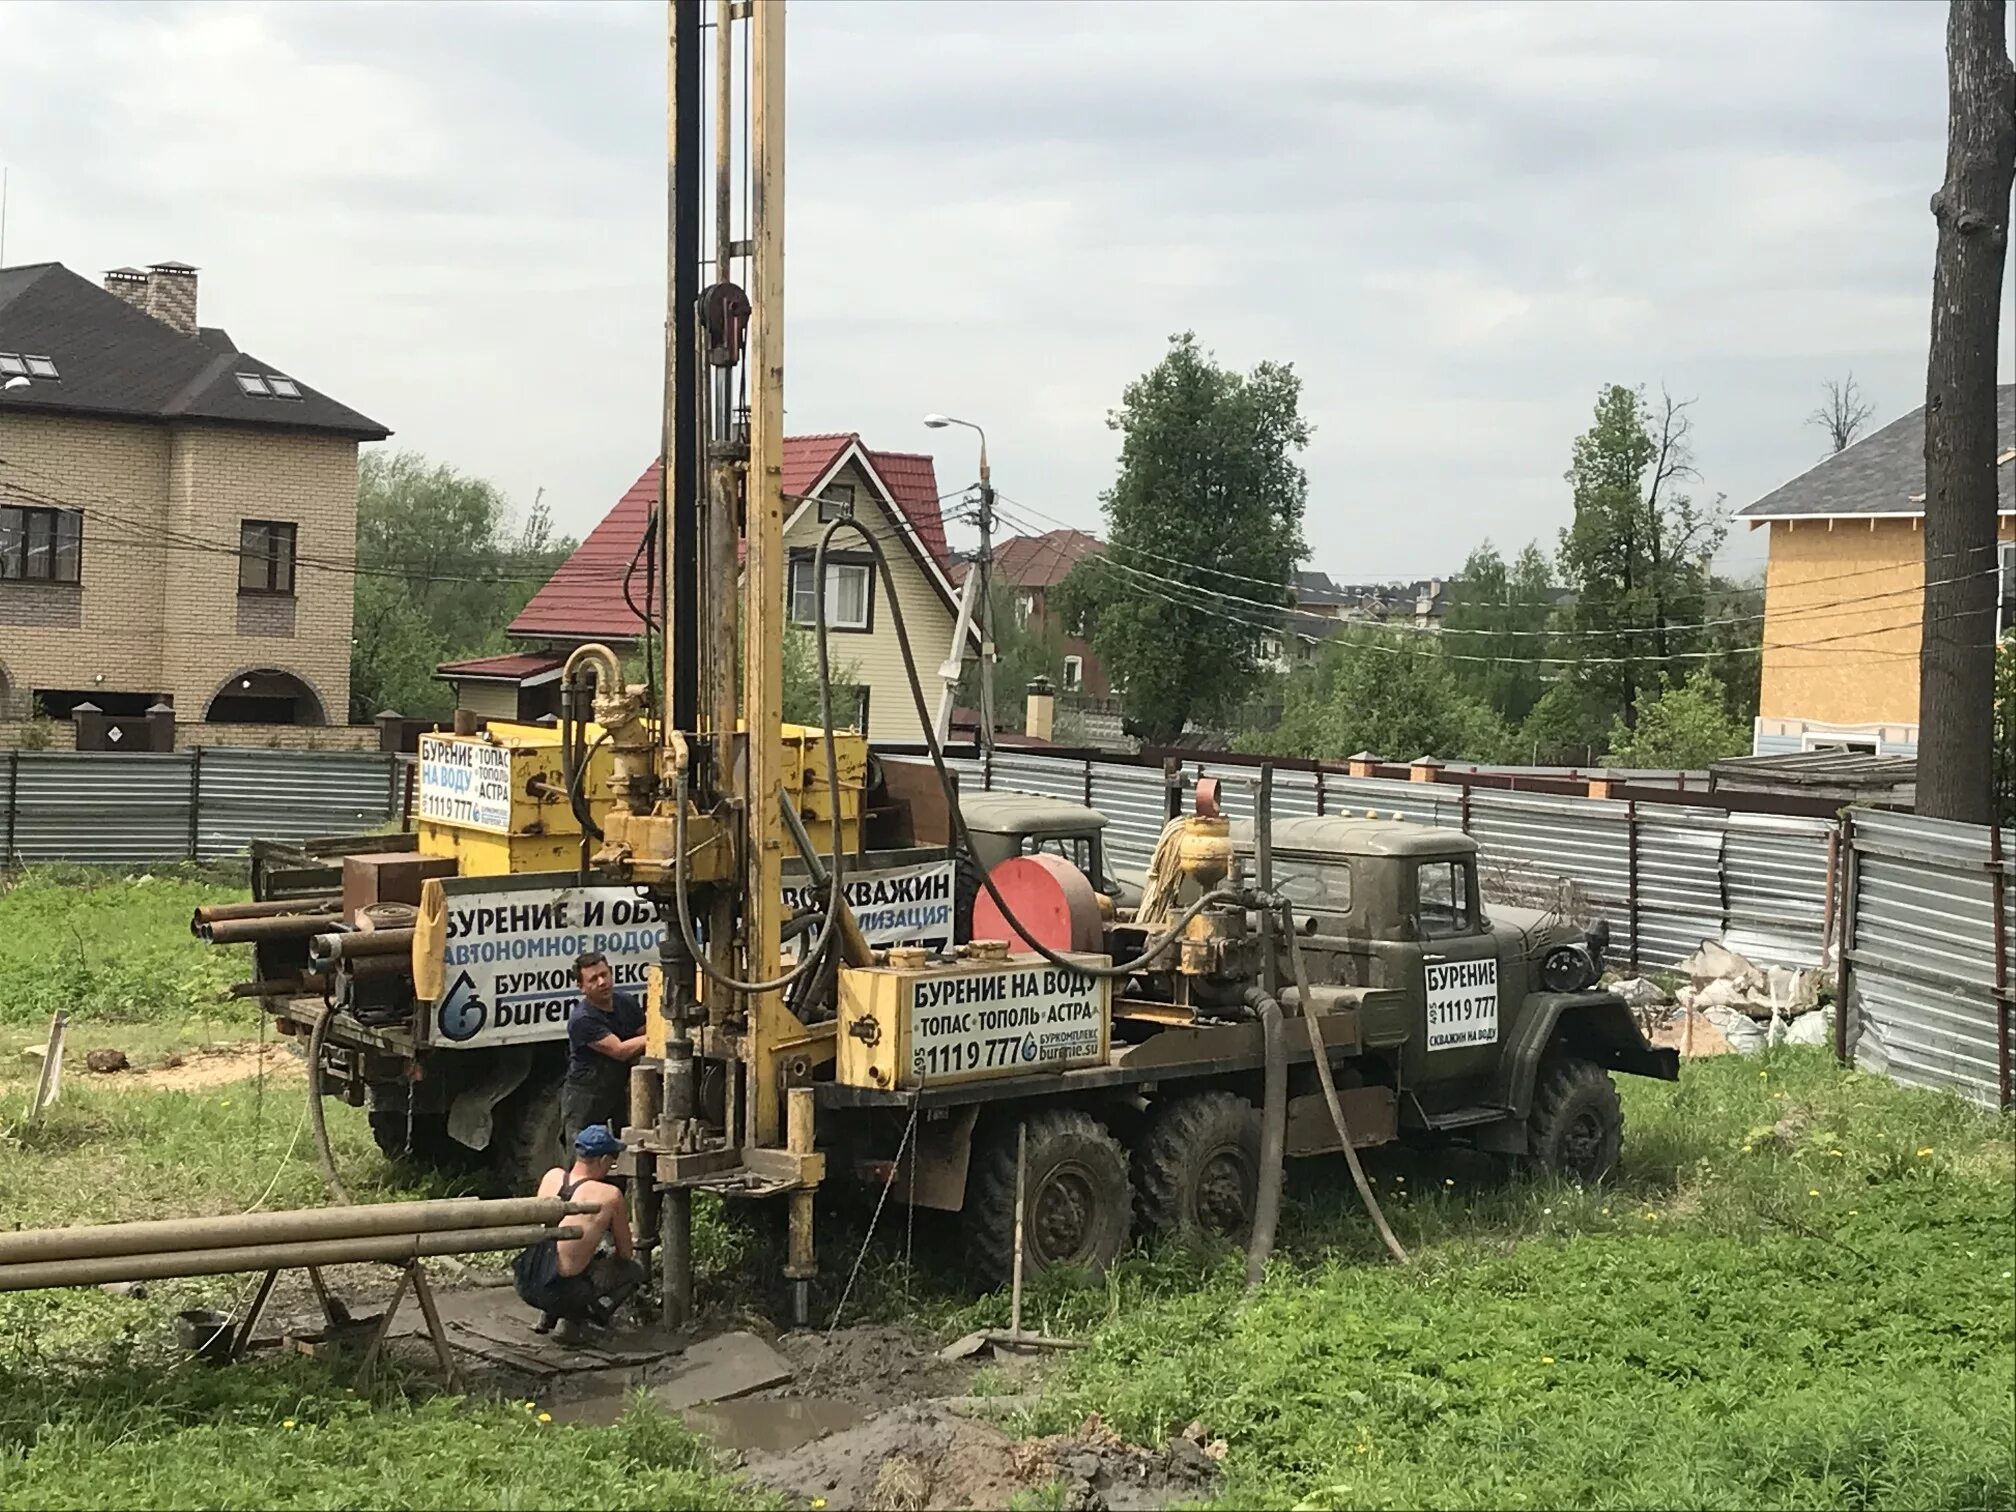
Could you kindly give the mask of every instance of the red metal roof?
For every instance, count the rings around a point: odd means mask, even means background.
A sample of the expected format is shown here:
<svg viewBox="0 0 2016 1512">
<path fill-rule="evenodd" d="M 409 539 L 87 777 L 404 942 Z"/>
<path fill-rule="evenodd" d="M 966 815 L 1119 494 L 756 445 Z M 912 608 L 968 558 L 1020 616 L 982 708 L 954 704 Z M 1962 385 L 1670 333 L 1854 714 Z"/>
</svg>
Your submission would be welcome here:
<svg viewBox="0 0 2016 1512">
<path fill-rule="evenodd" d="M 558 669 L 565 659 L 557 655 L 537 653 L 511 653 L 501 655 L 440 664 L 436 670 L 436 677 L 519 681 Z"/>
<path fill-rule="evenodd" d="M 642 623 L 624 600 L 624 581 L 658 498 L 660 465 L 655 459 L 512 623 L 506 632 L 515 637 L 634 639 L 642 633 Z M 916 541 L 942 571 L 949 559 L 932 458 L 927 455 L 876 451 L 861 447 L 862 456 L 907 520 Z M 834 433 L 784 438 L 782 480 L 787 519 L 798 500 L 807 495 L 859 437 L 856 433 Z M 640 564 L 631 595 L 642 603 L 644 575 Z"/>
<path fill-rule="evenodd" d="M 1103 552 L 1103 543 L 1089 533 L 1074 529 L 1058 529 L 1039 536 L 1009 538 L 995 548 L 995 576 L 998 581 L 1018 587 L 1046 588 L 1058 585 L 1082 557 Z"/>
</svg>

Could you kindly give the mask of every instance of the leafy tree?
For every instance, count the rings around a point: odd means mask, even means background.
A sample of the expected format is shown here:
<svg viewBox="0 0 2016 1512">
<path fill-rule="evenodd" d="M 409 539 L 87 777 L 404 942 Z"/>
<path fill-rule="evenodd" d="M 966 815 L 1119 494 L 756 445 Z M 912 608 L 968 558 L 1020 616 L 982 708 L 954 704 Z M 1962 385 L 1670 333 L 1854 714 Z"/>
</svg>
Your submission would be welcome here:
<svg viewBox="0 0 2016 1512">
<path fill-rule="evenodd" d="M 1718 654 L 1705 664 L 1722 684 L 1731 717 L 1748 729 L 1753 728 L 1759 706 L 1762 656 L 1757 648 L 1761 640 L 1762 583 L 1757 580 L 1746 582 L 1712 574 L 1704 600 L 1703 621 L 1711 627 L 1703 632 L 1702 649 Z"/>
<path fill-rule="evenodd" d="M 1747 752 L 1751 744 L 1750 729 L 1730 715 L 1726 688 L 1705 668 L 1694 672 L 1683 682 L 1667 681 L 1639 692 L 1635 721 L 1628 723 L 1620 718 L 1613 723 L 1606 763 L 1631 768 L 1688 769 L 1704 767 L 1717 760 Z"/>
<path fill-rule="evenodd" d="M 1554 618 L 1552 566 L 1536 544 L 1529 543 L 1509 565 L 1489 540 L 1471 552 L 1460 574 L 1449 586 L 1443 629 L 1451 633 L 1449 649 L 1464 658 L 1489 657 L 1491 662 L 1455 659 L 1450 669 L 1463 691 L 1485 702 L 1511 724 L 1523 720 L 1543 694 L 1541 659 L 1555 654 L 1547 649 L 1554 642 L 1543 633 Z"/>
<path fill-rule="evenodd" d="M 1702 621 L 1711 560 L 1727 533 L 1718 505 L 1702 510 L 1681 487 L 1698 476 L 1692 463 L 1690 404 L 1663 394 L 1656 412 L 1641 391 L 1610 384 L 1599 393 L 1591 428 L 1576 440 L 1567 480 L 1573 488 L 1574 523 L 1562 533 L 1559 565 L 1578 596 L 1571 623 L 1588 634 L 1575 645 L 1582 662 L 1575 680 L 1629 725 L 1635 719 L 1646 657 L 1662 668 L 1673 654 L 1700 648 L 1701 632 L 1684 628 Z"/>
<path fill-rule="evenodd" d="M 1594 764 L 1602 749 L 1608 717 L 1595 694 L 1572 679 L 1562 678 L 1553 681 L 1522 723 L 1511 742 L 1510 759 L 1535 765 L 1581 767 Z"/>
<path fill-rule="evenodd" d="M 1307 480 L 1296 458 L 1312 432 L 1299 410 L 1300 381 L 1290 365 L 1262 362 L 1246 375 L 1223 368 L 1187 332 L 1172 338 L 1164 359 L 1129 386 L 1107 423 L 1122 436 L 1118 477 L 1103 496 L 1109 543 L 1107 553 L 1081 561 L 1052 598 L 1067 620 L 1087 614 L 1094 647 L 1120 690 L 1129 729 L 1150 744 L 1172 741 L 1192 722 L 1220 722 L 1241 704 L 1260 668 L 1267 611 L 1232 599 L 1287 603 L 1286 582 L 1305 552 L 1302 530 Z"/>
<path fill-rule="evenodd" d="M 574 548 L 574 541 L 556 536 L 542 495 L 520 522 L 514 522 L 508 502 L 493 484 L 412 452 L 365 453 L 359 466 L 358 545 L 353 638 L 351 717 L 361 721 L 390 706 L 411 717 L 441 717 L 449 711 L 453 693 L 432 677 L 439 662 L 501 652 L 505 647 L 504 628 Z"/>
<path fill-rule="evenodd" d="M 1997 646 L 1995 669 L 1994 764 L 1997 822 L 2006 825 L 2016 822 L 2016 634 L 2004 636 Z"/>
<path fill-rule="evenodd" d="M 1420 756 L 1487 761 L 1498 757 L 1507 740 L 1503 723 L 1485 701 L 1462 690 L 1447 661 L 1436 649 L 1396 645 L 1372 631 L 1340 636 L 1325 647 L 1314 666 L 1291 675 L 1284 697 L 1282 721 L 1272 730 L 1241 736 L 1238 748 L 1254 753 L 1336 760 L 1366 749 L 1392 760 L 1411 760 Z"/>
</svg>

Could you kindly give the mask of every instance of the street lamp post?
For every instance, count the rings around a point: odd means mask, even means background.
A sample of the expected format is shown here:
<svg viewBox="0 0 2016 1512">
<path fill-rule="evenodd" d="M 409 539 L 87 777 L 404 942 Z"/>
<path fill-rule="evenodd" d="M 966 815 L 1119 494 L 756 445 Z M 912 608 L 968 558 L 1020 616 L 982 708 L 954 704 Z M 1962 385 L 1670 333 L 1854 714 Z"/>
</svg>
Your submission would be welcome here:
<svg viewBox="0 0 2016 1512">
<path fill-rule="evenodd" d="M 994 497 L 984 428 L 972 422 L 934 413 L 923 417 L 923 425 L 934 430 L 954 426 L 972 429 L 979 438 L 979 503 L 976 519 L 980 542 L 971 578 L 972 592 L 966 595 L 959 614 L 951 658 L 946 665 L 953 670 L 940 706 L 939 735 L 942 740 L 948 732 L 952 685 L 957 679 L 956 663 L 963 659 L 963 644 L 970 623 L 975 593 L 981 626 L 981 698 L 979 740 L 982 750 L 990 753 L 994 744 L 994 712 L 993 679 L 996 650 L 991 592 L 991 541 L 994 513 Z"/>
</svg>

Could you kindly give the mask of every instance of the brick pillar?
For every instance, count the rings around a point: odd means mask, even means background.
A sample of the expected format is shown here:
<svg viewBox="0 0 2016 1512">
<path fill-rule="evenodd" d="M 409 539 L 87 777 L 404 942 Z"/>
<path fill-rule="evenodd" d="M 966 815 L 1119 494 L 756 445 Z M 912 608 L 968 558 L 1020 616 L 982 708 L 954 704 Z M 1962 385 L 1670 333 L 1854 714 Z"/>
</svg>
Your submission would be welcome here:
<svg viewBox="0 0 2016 1512">
<path fill-rule="evenodd" d="M 148 750 L 160 753 L 172 752 L 176 745 L 176 721 L 174 707 L 164 702 L 158 702 L 145 710 L 149 736 Z"/>
<path fill-rule="evenodd" d="M 1437 781 L 1444 763 L 1430 755 L 1424 755 L 1409 764 L 1409 781 L 1420 783 L 1432 783 Z"/>
<path fill-rule="evenodd" d="M 1347 758 L 1347 773 L 1354 778 L 1372 778 L 1378 776 L 1377 769 L 1383 759 L 1368 751 L 1362 751 Z"/>
</svg>

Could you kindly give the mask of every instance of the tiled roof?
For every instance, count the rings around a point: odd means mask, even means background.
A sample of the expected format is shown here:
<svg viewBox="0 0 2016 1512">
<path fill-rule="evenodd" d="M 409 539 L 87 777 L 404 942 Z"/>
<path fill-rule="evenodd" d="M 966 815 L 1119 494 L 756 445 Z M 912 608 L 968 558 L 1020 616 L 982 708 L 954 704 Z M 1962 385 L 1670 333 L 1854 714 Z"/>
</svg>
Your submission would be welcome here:
<svg viewBox="0 0 2016 1512">
<path fill-rule="evenodd" d="M 1739 511 L 1737 517 L 1755 520 L 1922 514 L 1924 509 L 1924 411 L 1921 407 L 1860 439 Z M 1998 456 L 2016 449 L 2016 384 L 1998 387 L 1996 431 Z M 2000 513 L 2016 512 L 2016 457 L 1997 465 Z"/>
<path fill-rule="evenodd" d="M 645 532 L 660 489 L 660 465 L 655 459 L 512 623 L 507 633 L 522 638 L 636 639 L 642 632 L 642 623 L 624 600 L 623 581 Z M 926 455 L 874 451 L 862 446 L 861 454 L 906 518 L 915 541 L 942 571 L 949 559 L 932 460 Z M 784 438 L 782 481 L 787 519 L 798 500 L 804 498 L 860 438 L 849 432 Z M 632 594 L 642 602 L 643 574 L 640 567 Z"/>
<path fill-rule="evenodd" d="M 994 572 L 997 581 L 1021 588 L 1048 588 L 1058 585 L 1082 557 L 1103 551 L 1103 543 L 1087 532 L 1069 528 L 1056 530 L 1037 536 L 1017 536 L 1003 542 L 995 549 Z"/>
<path fill-rule="evenodd" d="M 436 670 L 436 678 L 509 681 L 516 682 L 558 669 L 563 665 L 564 658 L 558 655 L 539 653 L 510 653 L 501 655 L 440 664 Z"/>
<path fill-rule="evenodd" d="M 226 333 L 213 327 L 188 335 L 55 262 L 0 269 L 0 352 L 46 355 L 57 364 L 57 379 L 35 378 L 26 388 L 9 391 L 4 402 L 9 410 L 104 415 L 160 420 L 201 420 L 340 434 L 367 441 L 388 437 L 388 428 L 310 387 L 290 371 L 237 350 Z M 240 372 L 293 378 L 301 393 L 298 399 L 247 395 L 235 379 Z"/>
</svg>

